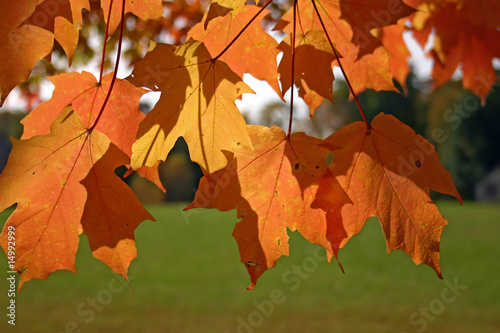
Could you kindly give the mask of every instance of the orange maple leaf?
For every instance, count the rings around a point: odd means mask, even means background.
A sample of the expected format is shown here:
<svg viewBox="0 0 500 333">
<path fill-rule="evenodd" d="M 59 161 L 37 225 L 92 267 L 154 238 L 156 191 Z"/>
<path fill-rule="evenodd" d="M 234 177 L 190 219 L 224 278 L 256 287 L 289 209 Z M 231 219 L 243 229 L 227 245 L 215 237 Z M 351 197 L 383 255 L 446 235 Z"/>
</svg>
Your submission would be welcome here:
<svg viewBox="0 0 500 333">
<path fill-rule="evenodd" d="M 234 101 L 244 93 L 254 92 L 221 60 L 214 60 L 201 42 L 190 40 L 177 47 L 166 44 L 155 44 L 142 60 L 138 62 L 128 80 L 138 86 L 144 86 L 157 91 L 163 91 L 160 99 L 141 124 L 134 144 L 131 164 L 134 169 L 144 166 L 152 166 L 160 160 L 164 161 L 178 138 L 182 136 L 187 142 L 192 160 L 199 164 L 204 173 L 208 173 L 223 168 L 227 162 L 222 150 L 231 150 L 241 145 L 251 147 L 251 143 L 243 117 L 237 108 Z"/>
<path fill-rule="evenodd" d="M 45 279 L 56 270 L 66 269 L 76 273 L 75 257 L 79 241 L 79 235 L 83 233 L 87 234 L 94 256 L 104 262 L 114 271 L 127 279 L 127 269 L 132 259 L 136 257 L 134 230 L 145 219 L 155 220 L 142 206 L 131 190 L 114 172 L 117 167 L 128 162 L 127 156 L 111 143 L 105 135 L 97 131 L 89 131 L 75 112 L 69 107 L 54 121 L 49 134 L 25 140 L 13 140 L 13 148 L 6 167 L 0 176 L 0 211 L 17 203 L 17 208 L 8 219 L 0 236 L 0 243 L 7 254 L 8 242 L 8 228 L 14 226 L 16 235 L 16 257 L 14 270 L 22 271 L 19 283 L 19 289 L 28 281 L 34 278 Z"/>
<path fill-rule="evenodd" d="M 236 224 L 233 235 L 238 244 L 242 263 L 244 263 L 251 277 L 250 289 L 254 287 L 258 279 L 267 269 L 275 266 L 275 262 L 283 255 L 289 255 L 287 228 L 293 231 L 298 231 L 308 240 L 325 248 L 330 258 L 336 254 L 341 240 L 337 235 L 345 235 L 340 217 L 340 206 L 351 202 L 334 177 L 323 178 L 326 168 L 326 156 L 335 147 L 328 143 L 301 133 L 295 133 L 288 137 L 279 127 L 249 126 L 249 131 L 255 151 L 243 146 L 234 150 L 234 156 L 225 168 L 202 177 L 194 202 L 185 209 L 201 207 L 206 208 L 215 208 L 224 211 L 236 208 L 238 217 L 242 220 Z M 321 197 L 335 197 L 337 208 L 336 212 L 330 212 L 329 219 L 323 210 L 310 207 L 315 199 L 318 185 L 325 181 L 325 189 Z"/>
<path fill-rule="evenodd" d="M 27 115 L 21 122 L 24 126 L 23 139 L 27 139 L 37 135 L 48 134 L 52 123 L 63 111 L 68 105 L 72 105 L 73 110 L 77 112 L 85 125 L 89 128 L 94 122 L 108 92 L 112 78 L 112 73 L 103 76 L 101 84 L 98 83 L 96 77 L 91 73 L 84 71 L 82 73 L 72 72 L 48 77 L 54 85 L 54 90 L 51 99 L 42 103 Z M 139 101 L 141 97 L 147 90 L 139 88 L 124 80 L 117 79 L 108 102 L 105 107 L 103 115 L 96 127 L 96 129 L 106 134 L 112 142 L 130 156 L 131 150 L 140 121 L 146 116 L 139 110 Z"/>
<path fill-rule="evenodd" d="M 68 105 L 72 105 L 73 110 L 77 112 L 87 128 L 91 126 L 95 120 L 103 104 L 110 87 L 113 74 L 111 73 L 104 76 L 100 85 L 93 74 L 84 71 L 80 73 L 66 73 L 50 77 L 49 78 L 54 85 L 54 91 L 51 99 L 42 103 L 25 117 L 21 122 L 24 126 L 23 139 L 27 139 L 37 135 L 48 134 L 51 124 L 63 111 Z M 139 109 L 139 100 L 146 90 L 136 87 L 129 82 L 117 79 L 103 113 L 96 127 L 97 130 L 107 135 L 110 141 L 130 157 L 132 153 L 132 146 L 135 141 L 139 123 L 146 117 Z M 139 174 L 156 184 L 161 190 L 166 192 L 158 176 L 158 165 L 153 165 L 149 171 L 147 167 L 136 170 Z"/>
<path fill-rule="evenodd" d="M 356 122 L 348 125 L 324 140 L 341 147 L 334 154 L 334 162 L 331 167 L 333 173 L 353 202 L 353 205 L 345 205 L 342 209 L 343 224 L 348 236 L 343 242 L 342 247 L 354 235 L 358 234 L 368 218 L 376 215 L 379 219 L 386 238 L 388 252 L 398 248 L 407 252 L 416 264 L 424 263 L 431 266 L 441 278 L 439 243 L 443 227 L 448 223 L 439 212 L 436 206 L 429 197 L 429 189 L 454 196 L 462 203 L 461 198 L 454 185 L 450 175 L 441 165 L 437 153 L 429 142 L 392 116 L 381 113 L 374 118 L 368 131 L 365 122 Z"/>
<path fill-rule="evenodd" d="M 276 48 L 279 44 L 262 28 L 261 21 L 264 16 L 271 12 L 265 9 L 260 15 L 244 32 L 224 54 L 219 58 L 226 63 L 233 71 L 241 77 L 247 72 L 257 79 L 266 81 L 279 95 L 280 91 L 278 80 L 276 56 L 280 53 Z M 257 13 L 261 8 L 248 5 L 243 7 L 235 17 L 228 15 L 212 20 L 207 30 L 202 22 L 194 26 L 188 33 L 188 37 L 201 41 L 206 46 L 212 57 L 218 56 L 236 36 L 240 31 Z"/>
<path fill-rule="evenodd" d="M 342 65 L 350 81 L 355 93 L 358 94 L 366 89 L 383 90 L 397 90 L 392 82 L 393 77 L 389 65 L 390 53 L 382 46 L 377 47 L 368 53 L 364 52 L 363 43 L 356 43 L 351 42 L 355 35 L 353 28 L 347 21 L 341 18 L 342 12 L 340 6 L 343 2 L 316 1 L 318 9 L 326 28 L 326 32 L 335 47 L 342 58 Z M 299 32 L 304 35 L 309 31 L 323 29 L 313 6 L 312 1 L 299 2 L 297 19 Z M 289 34 L 292 32 L 293 11 L 289 10 L 283 16 L 274 29 L 283 31 Z M 304 67 L 311 66 L 310 62 L 302 65 Z M 333 65 L 339 64 L 334 60 Z M 329 69 L 322 69 L 325 71 Z"/>
</svg>

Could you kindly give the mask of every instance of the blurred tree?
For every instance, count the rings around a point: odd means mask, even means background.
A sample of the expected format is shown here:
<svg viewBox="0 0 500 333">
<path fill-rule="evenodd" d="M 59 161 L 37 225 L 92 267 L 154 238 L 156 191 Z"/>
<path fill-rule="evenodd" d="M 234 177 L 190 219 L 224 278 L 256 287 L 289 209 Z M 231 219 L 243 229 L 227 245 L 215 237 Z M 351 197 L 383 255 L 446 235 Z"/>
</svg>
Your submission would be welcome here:
<svg viewBox="0 0 500 333">
<path fill-rule="evenodd" d="M 496 127 L 500 120 L 500 115 L 497 111 L 500 107 L 500 93 L 497 86 L 494 86 L 492 92 L 488 95 L 485 106 L 481 106 L 479 99 L 469 91 L 461 90 L 461 82 L 449 82 L 432 94 L 429 101 L 427 134 L 430 140 L 435 142 L 444 166 L 450 171 L 457 187 L 463 197 L 467 199 L 473 199 L 475 185 L 491 171 L 500 164 L 500 156 L 497 151 L 500 144 L 500 133 Z"/>
</svg>

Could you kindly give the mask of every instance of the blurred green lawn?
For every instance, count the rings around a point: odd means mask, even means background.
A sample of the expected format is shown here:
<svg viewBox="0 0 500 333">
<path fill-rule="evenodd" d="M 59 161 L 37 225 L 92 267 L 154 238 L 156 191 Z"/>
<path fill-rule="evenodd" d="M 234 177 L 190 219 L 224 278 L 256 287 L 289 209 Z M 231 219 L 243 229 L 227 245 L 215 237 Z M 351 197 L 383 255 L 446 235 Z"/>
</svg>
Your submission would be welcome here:
<svg viewBox="0 0 500 333">
<path fill-rule="evenodd" d="M 337 263 L 313 260 L 316 247 L 295 233 L 291 233 L 291 256 L 279 260 L 277 266 L 264 274 L 254 290 L 246 291 L 249 281 L 245 268 L 239 261 L 237 245 L 231 235 L 236 220 L 234 212 L 223 213 L 213 210 L 199 210 L 190 215 L 181 211 L 182 205 L 148 207 L 158 222 L 143 222 L 136 232 L 139 255 L 132 263 L 130 270 L 133 295 L 106 266 L 92 257 L 85 236 L 82 236 L 77 261 L 78 275 L 65 271 L 56 272 L 45 281 L 36 280 L 28 282 L 17 296 L 17 315 L 15 328 L 6 324 L 7 278 L 0 279 L 1 332 L 224 332 L 248 333 L 253 332 L 455 332 L 500 332 L 500 205 L 465 203 L 463 208 L 452 202 L 439 202 L 440 210 L 451 223 L 444 229 L 441 248 L 443 275 L 449 282 L 467 286 L 457 297 L 449 291 L 446 282 L 437 278 L 433 270 L 426 266 L 417 266 L 400 250 L 387 255 L 381 227 L 376 219 L 369 220 L 361 234 L 353 239 L 339 255 L 346 274 L 342 274 Z M 0 276 L 7 276 L 6 258 L 2 251 Z M 296 274 L 292 269 L 294 265 L 314 272 Z M 273 304 L 271 313 L 271 295 L 279 295 L 280 304 Z M 2 226 L 8 214 L 3 213 L 0 217 Z"/>
</svg>

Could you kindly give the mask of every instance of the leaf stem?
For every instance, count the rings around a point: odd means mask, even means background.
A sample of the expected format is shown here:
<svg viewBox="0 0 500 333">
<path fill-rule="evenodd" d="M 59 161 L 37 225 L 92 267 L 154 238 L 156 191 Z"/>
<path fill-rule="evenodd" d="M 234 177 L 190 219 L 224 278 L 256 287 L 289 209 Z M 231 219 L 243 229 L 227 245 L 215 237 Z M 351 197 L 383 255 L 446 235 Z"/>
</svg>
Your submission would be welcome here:
<svg viewBox="0 0 500 333">
<path fill-rule="evenodd" d="M 273 2 L 273 0 L 268 0 L 267 2 L 252 18 L 241 30 L 225 48 L 215 57 L 214 57 L 212 61 L 215 61 L 219 59 L 234 43 L 242 34 L 249 26 L 264 10 L 267 6 Z"/>
<path fill-rule="evenodd" d="M 109 31 L 109 23 L 111 19 L 111 15 L 113 3 L 113 0 L 110 1 L 110 6 L 108 14 L 108 18 L 107 20 L 108 24 L 106 24 L 103 45 L 102 56 L 100 70 L 100 74 L 98 82 L 101 84 L 104 69 L 104 65 L 106 50 L 107 43 Z"/>
<path fill-rule="evenodd" d="M 121 56 L 121 51 L 123 38 L 124 26 L 125 2 L 125 0 L 122 0 L 121 20 L 120 25 L 120 34 L 118 43 L 117 54 L 113 75 L 108 92 L 107 93 L 105 99 L 97 116 L 93 123 L 90 127 L 88 131 L 90 132 L 94 130 L 103 113 L 112 92 L 116 79 L 119 65 Z M 108 20 L 106 27 L 106 33 L 110 22 L 110 14 Z M 113 0 L 111 0 L 110 9 L 111 14 L 112 4 Z M 103 63 L 101 66 L 101 76 L 102 74 Z M 104 58 L 104 51 L 103 56 Z"/>
<path fill-rule="evenodd" d="M 314 0 L 311 1 L 313 5 L 316 13 L 324 31 L 330 45 L 338 62 L 340 68 L 343 74 L 349 89 L 354 98 L 361 115 L 367 127 L 368 131 L 371 129 L 370 125 L 361 106 L 357 96 L 354 91 L 346 73 L 343 67 L 341 62 L 340 57 L 331 40 L 321 16 Z"/>
<path fill-rule="evenodd" d="M 289 123 L 287 137 L 290 138 L 292 126 L 293 117 L 294 93 L 294 87 L 295 65 L 295 51 L 296 29 L 296 14 L 298 2 L 297 0 L 294 0 L 293 13 L 293 30 L 291 38 L 291 54 L 292 58 L 291 65 L 291 84 L 290 89 L 291 95 L 290 104 L 290 108 Z"/>
</svg>

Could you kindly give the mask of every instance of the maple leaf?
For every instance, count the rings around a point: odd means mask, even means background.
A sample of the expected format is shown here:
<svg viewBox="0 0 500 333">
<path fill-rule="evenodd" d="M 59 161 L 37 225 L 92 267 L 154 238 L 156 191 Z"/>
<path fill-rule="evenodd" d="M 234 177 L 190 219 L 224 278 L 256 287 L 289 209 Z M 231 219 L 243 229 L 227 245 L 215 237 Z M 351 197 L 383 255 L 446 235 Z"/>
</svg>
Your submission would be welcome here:
<svg viewBox="0 0 500 333">
<path fill-rule="evenodd" d="M 221 150 L 232 150 L 240 145 L 251 147 L 251 143 L 243 117 L 233 102 L 243 94 L 253 92 L 224 62 L 212 59 L 206 47 L 200 42 L 190 40 L 184 44 L 176 47 L 166 44 L 155 44 L 142 60 L 138 62 L 128 80 L 138 86 L 144 86 L 157 91 L 162 91 L 160 99 L 140 125 L 133 151 L 131 164 L 134 169 L 144 166 L 152 166 L 160 160 L 164 161 L 177 140 L 181 136 L 186 140 L 192 160 L 199 164 L 205 174 L 225 167 L 226 159 Z"/>
<path fill-rule="evenodd" d="M 47 77 L 55 87 L 51 99 L 42 103 L 32 111 L 21 121 L 24 126 L 23 139 L 27 139 L 37 135 L 48 134 L 52 123 L 63 111 L 69 104 L 77 112 L 86 126 L 90 128 L 100 110 L 109 89 L 113 74 L 104 75 L 100 84 L 92 73 L 84 71 L 80 73 L 74 72 Z M 102 118 L 97 125 L 96 129 L 106 134 L 112 142 L 125 152 L 130 155 L 132 144 L 135 140 L 135 135 L 139 123 L 145 116 L 139 109 L 139 99 L 147 90 L 138 88 L 126 81 L 117 79 L 109 100 L 104 110 Z"/>
<path fill-rule="evenodd" d="M 388 252 L 398 248 L 407 252 L 416 264 L 424 263 L 431 266 L 441 278 L 439 243 L 443 227 L 448 223 L 439 212 L 429 196 L 429 189 L 454 196 L 462 203 L 461 198 L 454 185 L 450 175 L 442 166 L 433 146 L 429 142 L 392 116 L 381 113 L 374 118 L 368 132 L 365 122 L 357 122 L 347 125 L 324 140 L 341 147 L 334 154 L 334 162 L 330 168 L 354 204 L 342 207 L 343 224 L 348 236 L 343 242 L 342 246 L 354 235 L 358 234 L 368 218 L 372 216 L 378 216 L 385 235 Z"/>
<path fill-rule="evenodd" d="M 392 90 L 397 91 L 392 81 L 393 76 L 389 67 L 389 63 L 390 53 L 382 46 L 377 47 L 368 54 L 364 53 L 360 43 L 355 44 L 351 42 L 354 35 L 353 28 L 348 22 L 341 18 L 341 13 L 340 2 L 316 1 L 318 9 L 325 25 L 327 34 L 335 47 L 342 58 L 342 64 L 345 72 L 350 81 L 355 93 L 358 94 L 366 89 L 383 90 Z M 299 2 L 297 19 L 299 32 L 304 35 L 309 31 L 318 30 L 323 29 L 313 6 L 312 1 Z M 293 11 L 289 10 L 275 26 L 274 30 L 280 30 L 289 34 L 294 30 L 290 24 L 293 20 Z M 302 65 L 304 67 L 311 66 L 310 62 Z M 338 64 L 336 59 L 332 65 Z"/>
<path fill-rule="evenodd" d="M 17 203 L 17 208 L 8 219 L 0 236 L 0 244 L 7 253 L 7 231 L 10 226 L 14 226 L 16 233 L 16 261 L 14 270 L 23 272 L 20 276 L 19 289 L 28 281 L 34 278 L 45 279 L 56 270 L 66 269 L 75 272 L 75 257 L 81 232 L 87 234 L 95 256 L 107 264 L 117 273 L 127 278 L 126 273 L 131 260 L 136 256 L 133 232 L 136 226 L 145 219 L 153 219 L 151 215 L 144 209 L 128 186 L 115 175 L 115 169 L 128 161 L 127 156 L 111 143 L 105 135 L 97 131 L 89 131 L 75 112 L 69 107 L 54 121 L 49 134 L 25 140 L 13 140 L 13 150 L 9 157 L 7 165 L 0 177 L 0 211 Z"/>
<path fill-rule="evenodd" d="M 311 118 L 316 108 L 320 105 L 324 97 L 333 103 L 332 88 L 334 77 L 332 69 L 332 63 L 335 59 L 330 46 L 324 38 L 324 32 L 317 30 L 309 30 L 305 35 L 301 34 L 297 34 L 295 41 L 295 72 L 294 83 L 298 88 L 299 96 L 303 98 L 310 108 Z M 278 68 L 282 85 L 282 97 L 291 88 L 292 51 L 290 35 L 282 41 L 278 47 L 283 53 L 283 57 Z"/>
<path fill-rule="evenodd" d="M 21 122 L 24 126 L 23 139 L 27 139 L 37 135 L 49 134 L 50 125 L 64 110 L 70 104 L 84 122 L 85 126 L 90 127 L 95 120 L 103 104 L 111 83 L 113 73 L 108 74 L 102 77 L 100 85 L 93 74 L 84 71 L 80 73 L 66 73 L 49 77 L 55 88 L 51 99 L 42 103 L 25 117 Z M 139 100 L 146 90 L 136 87 L 129 82 L 117 79 L 109 99 L 104 109 L 103 114 L 96 126 L 97 130 L 107 135 L 109 140 L 130 157 L 132 153 L 132 146 L 135 140 L 139 124 L 146 116 L 139 110 Z M 153 165 L 151 171 L 144 167 L 136 171 L 141 175 L 156 184 L 161 190 L 166 192 L 158 176 L 158 165 Z"/>
<path fill-rule="evenodd" d="M 162 17 L 163 9 L 162 0 L 125 0 L 125 13 L 131 13 L 143 20 L 158 19 Z M 108 14 L 112 3 L 112 8 L 110 20 L 108 26 L 110 36 L 113 33 L 121 22 L 122 1 L 106 0 L 101 0 L 101 5 L 104 14 L 105 22 L 108 23 Z"/>
<path fill-rule="evenodd" d="M 245 73 L 249 73 L 254 77 L 260 80 L 265 80 L 277 93 L 281 93 L 278 81 L 278 76 L 276 72 L 277 62 L 276 58 L 279 52 L 276 48 L 279 44 L 262 28 L 261 21 L 264 16 L 271 12 L 265 9 L 258 19 L 254 21 L 220 58 L 223 61 L 237 74 L 242 78 Z M 242 29 L 258 12 L 260 8 L 256 6 L 247 5 L 235 16 L 229 15 L 223 16 L 211 21 L 208 31 L 201 22 L 189 30 L 188 37 L 203 42 L 212 56 L 215 57 L 219 55 L 237 35 Z"/>
<path fill-rule="evenodd" d="M 244 263 L 251 277 L 250 289 L 254 287 L 258 278 L 282 256 L 289 254 L 287 229 L 300 232 L 306 239 L 325 248 L 330 258 L 336 254 L 341 240 L 337 235 L 345 235 L 340 217 L 340 207 L 350 201 L 334 177 L 322 178 L 327 168 L 326 155 L 336 147 L 321 140 L 308 136 L 303 133 L 295 133 L 288 137 L 279 127 L 249 126 L 249 131 L 255 151 L 245 147 L 238 147 L 226 167 L 202 178 L 194 200 L 186 209 L 201 207 L 206 208 L 215 208 L 224 211 L 236 208 L 238 217 L 242 220 L 236 224 L 233 235 L 238 244 L 242 263 Z M 322 197 L 337 197 L 337 211 L 332 213 L 328 220 L 325 212 L 320 209 L 311 208 L 318 186 L 322 181 L 327 183 Z"/>
</svg>

